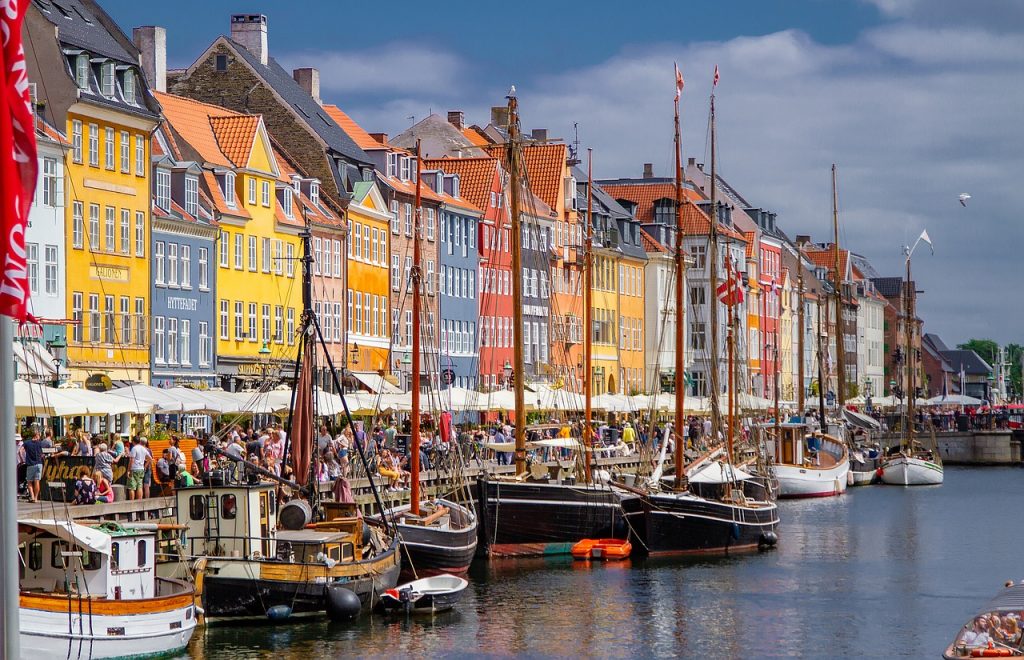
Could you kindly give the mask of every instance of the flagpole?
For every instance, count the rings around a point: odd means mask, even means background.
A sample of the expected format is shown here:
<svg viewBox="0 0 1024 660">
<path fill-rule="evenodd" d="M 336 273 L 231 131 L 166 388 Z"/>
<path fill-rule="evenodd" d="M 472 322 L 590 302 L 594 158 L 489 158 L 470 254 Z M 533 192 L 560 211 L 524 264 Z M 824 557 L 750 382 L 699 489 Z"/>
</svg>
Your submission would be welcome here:
<svg viewBox="0 0 1024 660">
<path fill-rule="evenodd" d="M 20 658 L 19 617 L 19 554 L 17 550 L 17 517 L 16 454 L 7 443 L 16 429 L 16 422 L 14 406 L 14 372 L 13 363 L 14 321 L 0 315 L 0 433 L 8 436 L 8 441 L 0 441 L 3 447 L 0 451 L 0 546 L 6 550 L 1 554 L 0 585 L 3 606 L 0 615 L 0 638 L 2 642 L 2 656 L 6 658 Z"/>
</svg>

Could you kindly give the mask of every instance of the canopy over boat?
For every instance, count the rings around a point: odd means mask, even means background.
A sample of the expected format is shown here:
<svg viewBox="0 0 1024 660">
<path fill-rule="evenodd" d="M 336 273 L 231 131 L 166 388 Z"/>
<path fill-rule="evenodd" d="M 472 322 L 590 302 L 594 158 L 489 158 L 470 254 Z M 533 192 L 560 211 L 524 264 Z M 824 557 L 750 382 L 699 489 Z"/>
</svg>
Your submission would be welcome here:
<svg viewBox="0 0 1024 660">
<path fill-rule="evenodd" d="M 713 461 L 700 469 L 689 478 L 690 483 L 719 484 L 723 484 L 735 481 L 741 481 L 751 479 L 752 475 L 740 469 L 728 464 L 717 461 Z"/>
<path fill-rule="evenodd" d="M 48 519 L 23 519 L 18 521 L 19 527 L 30 527 L 45 531 L 69 543 L 75 544 L 92 552 L 96 552 L 105 555 L 111 555 L 111 539 L 110 535 L 100 530 L 69 521 L 60 521 Z"/>
<path fill-rule="evenodd" d="M 876 420 L 869 416 L 844 408 L 842 412 L 845 420 L 849 423 L 854 426 L 872 431 L 881 431 L 881 424 Z"/>
</svg>

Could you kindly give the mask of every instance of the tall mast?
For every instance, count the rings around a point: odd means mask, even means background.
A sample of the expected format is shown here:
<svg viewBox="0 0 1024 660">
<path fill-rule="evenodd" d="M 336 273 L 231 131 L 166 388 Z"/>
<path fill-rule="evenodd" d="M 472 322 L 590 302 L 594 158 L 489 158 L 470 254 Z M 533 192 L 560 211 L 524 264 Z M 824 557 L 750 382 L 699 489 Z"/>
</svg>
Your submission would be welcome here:
<svg viewBox="0 0 1024 660">
<path fill-rule="evenodd" d="M 911 277 L 911 263 L 910 254 L 911 250 L 908 246 L 906 262 L 905 307 L 906 321 L 905 325 L 906 343 L 905 362 L 907 370 L 907 419 L 906 423 L 908 446 L 907 450 L 909 455 L 913 455 L 914 448 L 915 380 L 915 357 L 912 352 L 912 340 L 914 324 L 913 291 Z"/>
<path fill-rule="evenodd" d="M 802 242 L 798 246 L 798 321 L 799 325 L 798 336 L 798 364 L 797 403 L 798 413 L 801 417 L 804 415 L 805 395 L 804 378 L 805 329 L 806 325 L 805 312 L 804 287 L 802 255 Z"/>
<path fill-rule="evenodd" d="M 837 403 L 840 410 L 845 406 L 846 375 L 845 370 L 845 335 L 844 320 L 842 310 L 842 286 L 841 257 L 839 239 L 837 198 L 837 176 L 836 165 L 832 164 L 833 223 L 835 259 L 834 267 L 835 309 L 837 365 Z"/>
<path fill-rule="evenodd" d="M 717 192 L 715 95 L 713 87 L 710 103 L 711 142 L 710 151 L 711 158 L 710 177 L 710 223 L 708 256 L 710 301 L 709 310 L 710 340 L 710 365 L 711 409 L 712 427 L 717 431 L 721 429 L 721 416 L 718 403 L 719 397 L 719 383 L 718 324 L 718 215 Z M 730 463 L 732 459 L 732 440 L 730 427 L 727 431 Z"/>
<path fill-rule="evenodd" d="M 513 88 L 508 97 L 508 169 L 510 176 L 511 250 L 513 309 L 513 367 L 514 405 L 516 413 L 515 436 L 515 466 L 517 475 L 525 473 L 526 467 L 525 457 L 526 417 L 524 394 L 523 299 L 522 283 L 521 224 L 521 140 L 517 99 Z"/>
<path fill-rule="evenodd" d="M 420 323 L 421 292 L 420 288 L 421 278 L 420 270 L 421 258 L 421 168 L 422 164 L 420 139 L 416 141 L 416 178 L 413 247 L 413 266 L 411 271 L 412 285 L 412 396 L 410 458 L 411 487 L 410 500 L 412 515 L 420 515 L 419 481 L 420 463 L 419 457 L 420 439 L 420 388 L 421 358 Z"/>
<path fill-rule="evenodd" d="M 677 220 L 675 266 L 676 270 L 675 285 L 675 385 L 676 406 L 674 421 L 675 446 L 674 463 L 676 479 L 675 485 L 680 491 L 683 487 L 685 442 L 684 438 L 685 420 L 685 304 L 684 209 L 684 195 L 682 178 L 680 116 L 679 109 L 680 101 L 678 93 L 675 100 L 674 124 L 675 128 L 675 175 Z"/>
<path fill-rule="evenodd" d="M 584 355 L 583 392 L 585 399 L 585 415 L 583 431 L 583 458 L 586 481 L 590 482 L 590 464 L 591 454 L 589 450 L 593 443 L 593 437 L 591 425 L 592 419 L 592 328 L 593 260 L 592 256 L 593 240 L 592 192 L 593 188 L 592 169 L 592 148 L 588 149 L 587 217 L 584 259 L 583 267 L 584 275 Z"/>
<path fill-rule="evenodd" d="M 824 353 L 822 345 L 822 337 L 823 333 L 827 327 L 827 300 L 823 301 L 819 296 L 817 306 L 819 321 L 817 336 L 816 340 L 817 344 L 818 391 L 820 423 L 824 432 L 825 416 L 825 392 L 824 369 L 823 365 L 824 361 Z"/>
</svg>

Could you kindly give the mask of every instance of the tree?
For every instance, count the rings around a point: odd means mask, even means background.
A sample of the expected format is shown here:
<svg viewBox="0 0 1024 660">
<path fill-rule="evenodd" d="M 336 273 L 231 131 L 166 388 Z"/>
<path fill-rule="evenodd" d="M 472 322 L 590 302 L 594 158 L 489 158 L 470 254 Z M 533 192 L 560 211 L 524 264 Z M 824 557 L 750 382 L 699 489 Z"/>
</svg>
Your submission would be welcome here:
<svg viewBox="0 0 1024 660">
<path fill-rule="evenodd" d="M 1024 394 L 1022 371 L 1022 357 L 1024 357 L 1024 346 L 1012 343 L 1006 346 L 1007 359 L 1010 365 L 1010 370 L 1011 386 L 1015 396 L 1019 398 Z"/>
<path fill-rule="evenodd" d="M 995 341 L 988 339 L 971 339 L 964 343 L 958 344 L 957 348 L 963 350 L 972 350 L 990 365 L 996 365 L 999 346 Z"/>
</svg>

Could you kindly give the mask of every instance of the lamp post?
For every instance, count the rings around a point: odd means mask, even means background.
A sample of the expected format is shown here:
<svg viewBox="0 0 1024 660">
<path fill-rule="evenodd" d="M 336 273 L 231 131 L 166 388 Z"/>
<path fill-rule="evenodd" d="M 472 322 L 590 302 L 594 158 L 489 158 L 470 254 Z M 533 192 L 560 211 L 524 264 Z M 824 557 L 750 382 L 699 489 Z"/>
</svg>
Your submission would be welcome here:
<svg viewBox="0 0 1024 660">
<path fill-rule="evenodd" d="M 410 392 L 413 386 L 412 383 L 413 378 L 411 372 L 412 358 L 411 353 L 406 352 L 401 361 L 401 365 L 403 366 L 403 370 L 409 372 L 409 380 L 408 387 Z"/>
<path fill-rule="evenodd" d="M 268 376 L 270 364 L 269 363 L 271 352 L 268 345 L 268 342 L 264 341 L 258 351 L 260 363 L 261 373 L 265 381 Z"/>
<path fill-rule="evenodd" d="M 61 383 L 61 369 L 64 363 L 66 356 L 67 343 L 62 335 L 58 335 L 47 344 L 47 348 L 53 358 L 53 362 L 55 366 L 55 372 L 54 387 L 58 387 Z"/>
<path fill-rule="evenodd" d="M 513 368 L 510 362 L 506 360 L 503 367 L 503 372 L 505 379 L 505 387 L 508 389 L 512 389 Z"/>
</svg>

